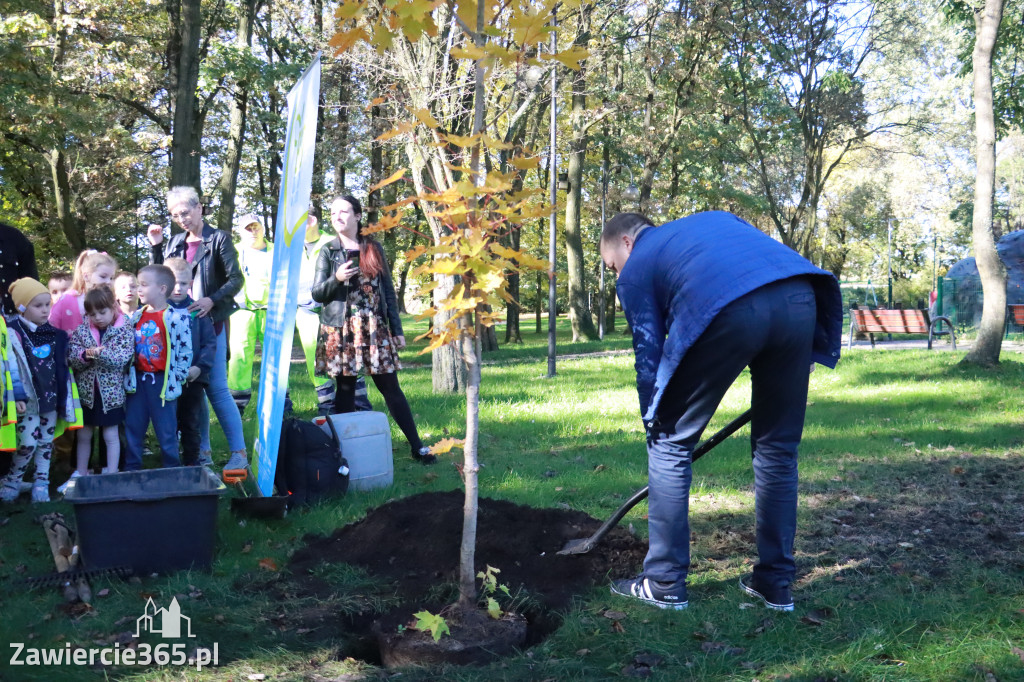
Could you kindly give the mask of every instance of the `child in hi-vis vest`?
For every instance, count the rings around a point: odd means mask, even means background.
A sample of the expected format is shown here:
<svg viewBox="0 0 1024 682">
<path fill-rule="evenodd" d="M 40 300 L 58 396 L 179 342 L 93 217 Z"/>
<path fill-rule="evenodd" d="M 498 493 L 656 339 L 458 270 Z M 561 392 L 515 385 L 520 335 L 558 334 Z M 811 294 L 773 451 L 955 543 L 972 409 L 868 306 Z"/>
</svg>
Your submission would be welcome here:
<svg viewBox="0 0 1024 682">
<path fill-rule="evenodd" d="M 81 427 L 81 413 L 72 374 L 67 363 L 67 334 L 48 323 L 51 301 L 49 290 L 38 281 L 30 278 L 21 278 L 10 286 L 10 295 L 19 314 L 10 320 L 8 328 L 11 348 L 8 361 L 17 365 L 18 381 L 12 384 L 18 417 L 16 429 L 17 445 L 10 472 L 0 483 L 0 500 L 7 502 L 14 501 L 20 493 L 22 480 L 30 462 L 36 463 L 32 489 L 32 502 L 49 502 L 49 471 L 54 437 L 67 423 L 73 428 Z"/>
</svg>

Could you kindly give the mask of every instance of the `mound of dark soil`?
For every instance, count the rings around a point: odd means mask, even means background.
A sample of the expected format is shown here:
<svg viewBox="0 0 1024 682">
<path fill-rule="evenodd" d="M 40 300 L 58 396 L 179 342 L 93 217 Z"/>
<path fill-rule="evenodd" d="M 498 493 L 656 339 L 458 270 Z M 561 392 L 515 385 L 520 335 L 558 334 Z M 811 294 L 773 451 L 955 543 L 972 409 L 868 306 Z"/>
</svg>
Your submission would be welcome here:
<svg viewBox="0 0 1024 682">
<path fill-rule="evenodd" d="M 345 562 L 364 569 L 390 593 L 398 595 L 401 605 L 391 613 L 439 609 L 451 601 L 442 586 L 456 584 L 463 515 L 461 490 L 443 493 L 426 493 L 397 500 L 371 510 L 363 520 L 338 530 L 328 537 L 309 536 L 305 547 L 295 552 L 290 563 L 291 588 L 296 594 L 329 600 L 335 587 L 317 575 L 325 563 Z M 500 569 L 498 580 L 514 594 L 521 589 L 527 596 L 525 614 L 530 622 L 529 644 L 539 641 L 559 625 L 558 612 L 567 608 L 575 597 L 612 578 L 633 575 L 641 567 L 647 543 L 631 536 L 625 529 L 616 528 L 588 554 L 563 556 L 557 554 L 567 541 L 591 535 L 602 523 L 578 511 L 532 508 L 505 501 L 480 498 L 475 563 L 479 572 L 488 565 Z M 353 616 L 341 630 L 362 635 L 368 622 Z"/>
</svg>

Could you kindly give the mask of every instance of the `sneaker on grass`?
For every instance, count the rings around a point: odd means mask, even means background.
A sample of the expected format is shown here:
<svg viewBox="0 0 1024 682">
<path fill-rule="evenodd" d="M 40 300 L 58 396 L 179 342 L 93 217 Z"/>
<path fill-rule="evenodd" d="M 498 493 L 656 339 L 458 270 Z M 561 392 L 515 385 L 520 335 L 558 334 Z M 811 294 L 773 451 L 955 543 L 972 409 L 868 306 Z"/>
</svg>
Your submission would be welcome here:
<svg viewBox="0 0 1024 682">
<path fill-rule="evenodd" d="M 237 452 L 232 452 L 227 463 L 223 467 L 224 470 L 240 470 L 248 468 L 248 459 L 245 451 L 235 451 Z"/>
<path fill-rule="evenodd" d="M 199 455 L 197 463 L 198 466 L 203 466 L 212 467 L 213 465 L 212 451 L 208 450 L 202 450 Z"/>
<path fill-rule="evenodd" d="M 58 487 L 57 492 L 61 494 L 65 494 L 69 488 L 74 486 L 77 479 L 81 477 L 81 474 L 76 470 L 71 473 L 69 479 L 65 483 Z M 33 490 L 33 496 L 35 493 L 33 488 Z M 49 501 L 48 497 L 46 501 Z"/>
<path fill-rule="evenodd" d="M 755 580 L 752 574 L 739 578 L 739 585 L 744 592 L 761 600 L 768 609 L 790 612 L 794 610 L 794 604 L 789 587 L 770 589 L 761 585 Z"/>
<path fill-rule="evenodd" d="M 50 502 L 49 489 L 48 483 L 41 482 L 35 484 L 32 489 L 32 503 L 45 503 Z"/>
<path fill-rule="evenodd" d="M 688 603 L 686 586 L 684 582 L 670 583 L 664 583 L 652 580 L 641 574 L 637 578 L 613 581 L 610 589 L 612 594 L 635 599 L 648 603 L 663 609 L 681 610 L 687 608 Z"/>
</svg>

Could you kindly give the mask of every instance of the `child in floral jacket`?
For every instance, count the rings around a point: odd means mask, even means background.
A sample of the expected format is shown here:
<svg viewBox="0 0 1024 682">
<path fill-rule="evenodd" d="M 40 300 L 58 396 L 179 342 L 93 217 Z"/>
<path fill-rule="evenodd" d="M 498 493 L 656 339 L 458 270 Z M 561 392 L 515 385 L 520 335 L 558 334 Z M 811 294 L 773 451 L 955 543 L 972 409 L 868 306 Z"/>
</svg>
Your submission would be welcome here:
<svg viewBox="0 0 1024 682">
<path fill-rule="evenodd" d="M 70 340 L 68 356 L 70 366 L 75 370 L 83 406 L 84 426 L 78 435 L 77 468 L 71 478 L 87 475 L 92 449 L 92 436 L 94 428 L 100 428 L 106 446 L 107 460 L 103 473 L 117 473 L 120 453 L 118 426 L 125 421 L 125 400 L 124 375 L 134 351 L 134 331 L 118 307 L 113 291 L 106 284 L 87 292 L 84 297 L 85 321 L 74 330 Z"/>
</svg>

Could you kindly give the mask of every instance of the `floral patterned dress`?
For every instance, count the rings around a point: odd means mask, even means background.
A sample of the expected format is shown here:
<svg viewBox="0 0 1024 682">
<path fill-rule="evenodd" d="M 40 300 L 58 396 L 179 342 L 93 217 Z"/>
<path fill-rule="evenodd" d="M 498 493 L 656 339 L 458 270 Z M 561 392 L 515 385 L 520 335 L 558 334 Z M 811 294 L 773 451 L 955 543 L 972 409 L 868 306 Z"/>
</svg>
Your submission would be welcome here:
<svg viewBox="0 0 1024 682">
<path fill-rule="evenodd" d="M 331 377 L 369 375 L 393 373 L 402 367 L 388 324 L 381 316 L 380 294 L 380 276 L 368 278 L 360 272 L 358 279 L 358 284 L 350 289 L 347 301 L 348 310 L 344 328 L 320 325 L 315 354 L 315 368 L 318 375 L 327 375 Z"/>
</svg>

